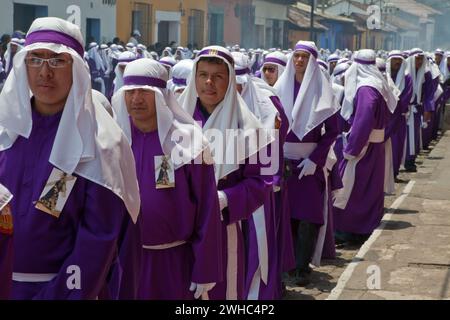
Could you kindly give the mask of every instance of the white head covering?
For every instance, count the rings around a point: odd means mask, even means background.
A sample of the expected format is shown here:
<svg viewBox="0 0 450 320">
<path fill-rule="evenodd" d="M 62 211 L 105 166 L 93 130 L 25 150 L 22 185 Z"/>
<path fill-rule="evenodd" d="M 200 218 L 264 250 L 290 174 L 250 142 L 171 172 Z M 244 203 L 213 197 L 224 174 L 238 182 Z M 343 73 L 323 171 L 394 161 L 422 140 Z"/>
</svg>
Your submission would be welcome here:
<svg viewBox="0 0 450 320">
<path fill-rule="evenodd" d="M 286 70 L 276 84 L 275 88 L 279 94 L 283 106 L 290 123 L 290 127 L 297 137 L 301 140 L 311 131 L 321 124 L 339 110 L 339 104 L 336 100 L 330 82 L 321 70 L 317 62 L 318 52 L 314 42 L 304 41 L 299 41 L 295 48 L 295 52 L 302 51 L 309 53 L 310 57 L 302 83 L 298 94 L 296 98 L 294 96 L 295 75 L 296 73 L 292 55 L 288 62 Z"/>
<path fill-rule="evenodd" d="M 345 75 L 345 72 L 350 68 L 350 64 L 345 63 L 337 66 L 336 67 L 333 72 L 331 79 L 332 83 L 335 83 L 339 85 L 343 85 L 343 81 L 342 81 Z"/>
<path fill-rule="evenodd" d="M 215 170 L 216 180 L 218 181 L 233 172 L 239 169 L 239 163 L 255 154 L 274 140 L 273 137 L 263 130 L 263 125 L 252 113 L 242 98 L 238 93 L 236 87 L 236 77 L 233 58 L 230 52 L 225 48 L 218 46 L 205 47 L 198 55 L 193 66 L 192 80 L 180 98 L 180 102 L 182 106 L 190 115 L 194 114 L 197 103 L 198 96 L 196 88 L 196 75 L 197 65 L 200 59 L 206 57 L 212 57 L 222 59 L 228 67 L 229 71 L 229 85 L 224 100 L 216 107 L 203 128 L 206 132 L 210 129 L 216 129 L 225 134 L 229 130 L 242 130 L 237 138 L 242 144 L 247 138 L 256 143 L 247 145 L 244 154 L 239 153 L 239 158 L 235 159 L 232 164 L 227 164 L 222 161 L 216 161 Z M 232 144 L 227 143 L 223 143 L 223 155 L 232 154 L 236 154 Z M 264 135 L 259 135 L 258 139 L 254 140 L 260 131 Z"/>
<path fill-rule="evenodd" d="M 75 25 L 58 18 L 42 18 L 34 21 L 27 35 L 26 47 L 14 58 L 14 68 L 10 75 L 0 96 L 0 151 L 6 150 L 12 147 L 19 136 L 29 139 L 33 124 L 32 119 L 31 94 L 29 86 L 25 61 L 28 52 L 38 49 L 46 49 L 58 53 L 69 53 L 73 59 L 73 84 L 64 108 L 49 160 L 51 164 L 68 174 L 76 174 L 102 186 L 112 191 L 123 200 L 134 222 L 136 222 L 140 208 L 140 199 L 133 154 L 121 130 L 103 108 L 95 108 L 93 101 L 89 71 L 83 60 L 83 39 L 80 29 Z"/>
<path fill-rule="evenodd" d="M 111 104 L 108 100 L 102 93 L 98 91 L 93 89 L 92 92 L 92 96 L 94 104 L 95 105 L 101 107 L 102 107 L 107 111 L 110 116 L 113 116 L 113 113 Z"/>
<path fill-rule="evenodd" d="M 445 82 L 450 78 L 450 74 L 448 66 L 447 59 L 450 59 L 450 51 L 446 51 L 444 55 L 441 62 L 440 66 L 440 70 L 443 76 L 443 82 Z"/>
<path fill-rule="evenodd" d="M 176 90 L 185 89 L 191 79 L 192 70 L 193 70 L 194 63 L 191 59 L 187 59 L 181 61 L 174 66 L 172 70 L 172 78 L 168 82 L 168 88 L 175 94 Z"/>
<path fill-rule="evenodd" d="M 375 51 L 368 49 L 357 51 L 354 56 L 354 60 L 352 66 L 346 71 L 345 76 L 346 81 L 345 90 L 345 97 L 341 113 L 342 117 L 347 121 L 353 113 L 354 107 L 354 99 L 360 87 L 367 86 L 374 88 L 382 95 L 385 100 L 390 111 L 394 113 L 397 106 L 398 96 L 393 93 L 385 77 L 381 73 L 376 66 L 376 56 Z"/>
<path fill-rule="evenodd" d="M 4 55 L 5 65 L 5 69 L 7 73 L 12 67 L 12 65 L 10 65 L 10 56 L 12 55 L 11 50 L 11 45 L 13 45 L 17 46 L 16 56 L 23 48 L 23 43 L 21 40 L 21 39 L 16 38 L 12 38 L 10 42 L 7 45 L 7 49 Z"/>
<path fill-rule="evenodd" d="M 159 62 L 160 63 L 165 66 L 169 68 L 169 75 L 168 73 L 169 79 L 172 78 L 172 71 L 173 67 L 177 64 L 177 61 L 171 56 L 167 56 L 160 59 Z"/>
<path fill-rule="evenodd" d="M 174 56 L 172 54 L 172 49 L 170 47 L 166 47 L 163 51 L 162 53 L 162 57 L 170 57 Z"/>
<path fill-rule="evenodd" d="M 125 99 L 125 92 L 129 90 L 138 89 L 150 90 L 155 92 L 155 97 L 159 139 L 165 155 L 171 156 L 175 167 L 177 169 L 197 158 L 208 146 L 208 142 L 204 137 L 201 129 L 191 116 L 182 110 L 172 93 L 167 88 L 167 73 L 162 65 L 151 59 L 141 59 L 130 63 L 126 68 L 124 75 L 125 84 L 113 97 L 112 102 L 114 113 L 114 117 L 125 133 L 130 143 L 132 142 L 131 127 Z M 177 141 L 181 141 L 185 144 L 178 144 L 173 137 L 177 137 Z"/>
<path fill-rule="evenodd" d="M 406 69 L 406 65 L 404 57 L 401 51 L 399 50 L 394 50 L 389 53 L 389 54 L 386 65 L 386 72 L 388 76 L 388 78 L 392 79 L 391 62 L 392 58 L 397 58 L 402 59 L 402 64 L 398 72 L 395 80 L 395 84 L 398 89 L 402 93 L 405 87 L 405 78 L 407 74 Z"/>
<path fill-rule="evenodd" d="M 250 110 L 264 126 L 266 129 L 275 129 L 275 123 L 278 115 L 279 115 L 278 111 L 271 101 L 269 97 L 276 95 L 275 90 L 262 80 L 251 76 L 249 68 L 251 64 L 249 57 L 245 54 L 238 52 L 233 52 L 232 54 L 235 63 L 236 77 L 237 83 L 242 85 L 243 89 L 241 95 Z"/>
<path fill-rule="evenodd" d="M 97 70 L 101 70 L 106 71 L 102 58 L 100 55 L 98 50 L 99 48 L 98 44 L 94 42 L 92 42 L 89 46 L 88 55 L 90 59 L 91 59 L 95 62 L 96 68 Z"/>
<path fill-rule="evenodd" d="M 119 55 L 118 62 L 115 69 L 115 78 L 113 84 L 114 82 L 114 93 L 118 91 L 123 85 L 123 72 L 120 67 L 126 67 L 127 64 L 131 62 L 136 60 L 136 58 L 137 58 L 135 54 L 131 52 L 125 51 Z"/>
<path fill-rule="evenodd" d="M 130 52 L 136 53 L 136 47 L 134 43 L 129 42 L 129 43 L 126 44 L 126 49 Z"/>
<path fill-rule="evenodd" d="M 407 72 L 411 77 L 413 85 L 413 94 L 411 102 L 412 102 L 417 98 L 416 102 L 421 105 L 422 101 L 422 88 L 425 81 L 425 74 L 428 70 L 428 61 L 423 51 L 419 48 L 415 48 L 410 51 L 408 59 L 406 60 L 407 68 Z M 419 70 L 416 70 L 415 63 L 415 58 L 418 56 L 423 56 L 423 63 Z"/>
<path fill-rule="evenodd" d="M 261 77 L 263 81 L 267 82 L 263 69 L 266 64 L 269 64 L 276 65 L 278 70 L 278 80 L 284 72 L 286 68 L 288 59 L 285 54 L 284 54 L 280 52 L 274 52 L 267 55 L 261 68 Z"/>
</svg>

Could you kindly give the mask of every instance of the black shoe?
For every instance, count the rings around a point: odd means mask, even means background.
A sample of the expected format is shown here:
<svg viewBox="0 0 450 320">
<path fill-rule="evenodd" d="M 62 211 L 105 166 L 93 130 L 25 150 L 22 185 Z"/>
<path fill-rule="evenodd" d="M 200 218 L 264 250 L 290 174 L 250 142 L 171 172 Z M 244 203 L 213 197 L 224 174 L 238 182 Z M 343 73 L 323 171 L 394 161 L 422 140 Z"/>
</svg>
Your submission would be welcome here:
<svg viewBox="0 0 450 320">
<path fill-rule="evenodd" d="M 413 166 L 409 166 L 405 167 L 405 170 L 406 172 L 415 173 L 417 172 L 417 166 L 415 165 Z"/>
<path fill-rule="evenodd" d="M 310 276 L 310 275 L 306 273 L 301 273 L 297 275 L 295 283 L 297 283 L 295 284 L 301 287 L 305 287 L 307 286 L 311 283 Z"/>
</svg>

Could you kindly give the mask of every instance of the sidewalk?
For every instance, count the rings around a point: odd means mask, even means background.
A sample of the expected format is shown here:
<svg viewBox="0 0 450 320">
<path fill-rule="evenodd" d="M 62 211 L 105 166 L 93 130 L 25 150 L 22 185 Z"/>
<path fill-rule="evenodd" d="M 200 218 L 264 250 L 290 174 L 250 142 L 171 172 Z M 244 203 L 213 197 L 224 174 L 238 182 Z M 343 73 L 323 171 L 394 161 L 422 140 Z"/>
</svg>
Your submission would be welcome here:
<svg viewBox="0 0 450 320">
<path fill-rule="evenodd" d="M 448 131 L 427 157 L 423 158 L 423 163 L 419 167 L 419 172 L 410 176 L 412 180 L 408 184 L 404 184 L 402 193 L 392 204 L 380 227 L 365 244 L 344 271 L 328 299 L 346 299 L 350 300 L 365 299 L 450 299 L 450 132 Z"/>
</svg>

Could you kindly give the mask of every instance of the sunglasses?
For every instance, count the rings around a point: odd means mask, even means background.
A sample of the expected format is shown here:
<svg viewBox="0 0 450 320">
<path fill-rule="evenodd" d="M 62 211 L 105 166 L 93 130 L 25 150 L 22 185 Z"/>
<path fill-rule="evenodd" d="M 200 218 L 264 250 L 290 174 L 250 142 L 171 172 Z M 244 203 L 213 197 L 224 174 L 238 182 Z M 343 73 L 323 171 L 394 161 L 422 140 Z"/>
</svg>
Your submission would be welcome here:
<svg viewBox="0 0 450 320">
<path fill-rule="evenodd" d="M 264 73 L 268 72 L 270 73 L 274 73 L 276 72 L 276 68 L 272 67 L 264 67 L 263 70 Z"/>
</svg>

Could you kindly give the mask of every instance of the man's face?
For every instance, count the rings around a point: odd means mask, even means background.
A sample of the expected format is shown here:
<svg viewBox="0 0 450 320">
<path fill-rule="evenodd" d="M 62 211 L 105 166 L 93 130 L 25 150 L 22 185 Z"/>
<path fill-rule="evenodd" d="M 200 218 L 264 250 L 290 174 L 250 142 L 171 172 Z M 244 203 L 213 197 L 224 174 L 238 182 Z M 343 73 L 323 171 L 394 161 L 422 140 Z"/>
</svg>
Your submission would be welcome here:
<svg viewBox="0 0 450 320">
<path fill-rule="evenodd" d="M 416 73 L 422 66 L 424 61 L 424 57 L 423 55 L 419 55 L 415 57 L 415 65 Z"/>
<path fill-rule="evenodd" d="M 125 99 L 128 112 L 133 122 L 150 122 L 152 118 L 156 117 L 156 111 L 155 92 L 151 90 L 137 89 L 133 90 L 125 91 Z"/>
<path fill-rule="evenodd" d="M 196 79 L 196 89 L 201 102 L 205 106 L 211 106 L 215 107 L 224 100 L 229 84 L 229 74 L 227 65 L 224 63 L 220 64 L 207 62 L 208 61 L 200 61 L 197 66 Z"/>
<path fill-rule="evenodd" d="M 335 62 L 330 62 L 329 67 L 330 65 L 330 74 L 332 74 L 337 64 L 337 61 L 333 61 Z"/>
<path fill-rule="evenodd" d="M 304 74 L 308 65 L 310 54 L 306 52 L 302 51 L 296 51 L 293 56 L 293 60 L 295 68 L 297 74 Z"/>
<path fill-rule="evenodd" d="M 17 53 L 17 49 L 18 49 L 17 45 L 13 43 L 11 43 L 10 46 L 11 53 L 13 54 Z"/>
<path fill-rule="evenodd" d="M 66 53 L 58 54 L 46 49 L 39 49 L 28 52 L 27 59 L 37 58 L 48 59 L 56 58 L 65 66 L 61 68 L 53 68 L 49 66 L 48 62 L 44 62 L 41 67 L 35 67 L 27 65 L 28 82 L 31 90 L 36 101 L 42 104 L 59 106 L 65 103 L 72 87 L 73 81 L 73 77 L 72 68 L 73 60 L 70 54 Z"/>
<path fill-rule="evenodd" d="M 443 57 L 441 57 L 443 56 L 439 54 L 435 54 L 435 61 L 437 65 L 440 65 L 441 62 Z"/>
<path fill-rule="evenodd" d="M 391 71 L 395 73 L 399 71 L 403 61 L 402 60 L 401 58 L 392 58 L 391 61 Z"/>
<path fill-rule="evenodd" d="M 274 86 L 276 82 L 278 79 L 278 68 L 276 65 L 272 64 L 265 64 L 263 68 L 263 72 L 265 77 L 267 81 L 270 86 Z"/>
</svg>

